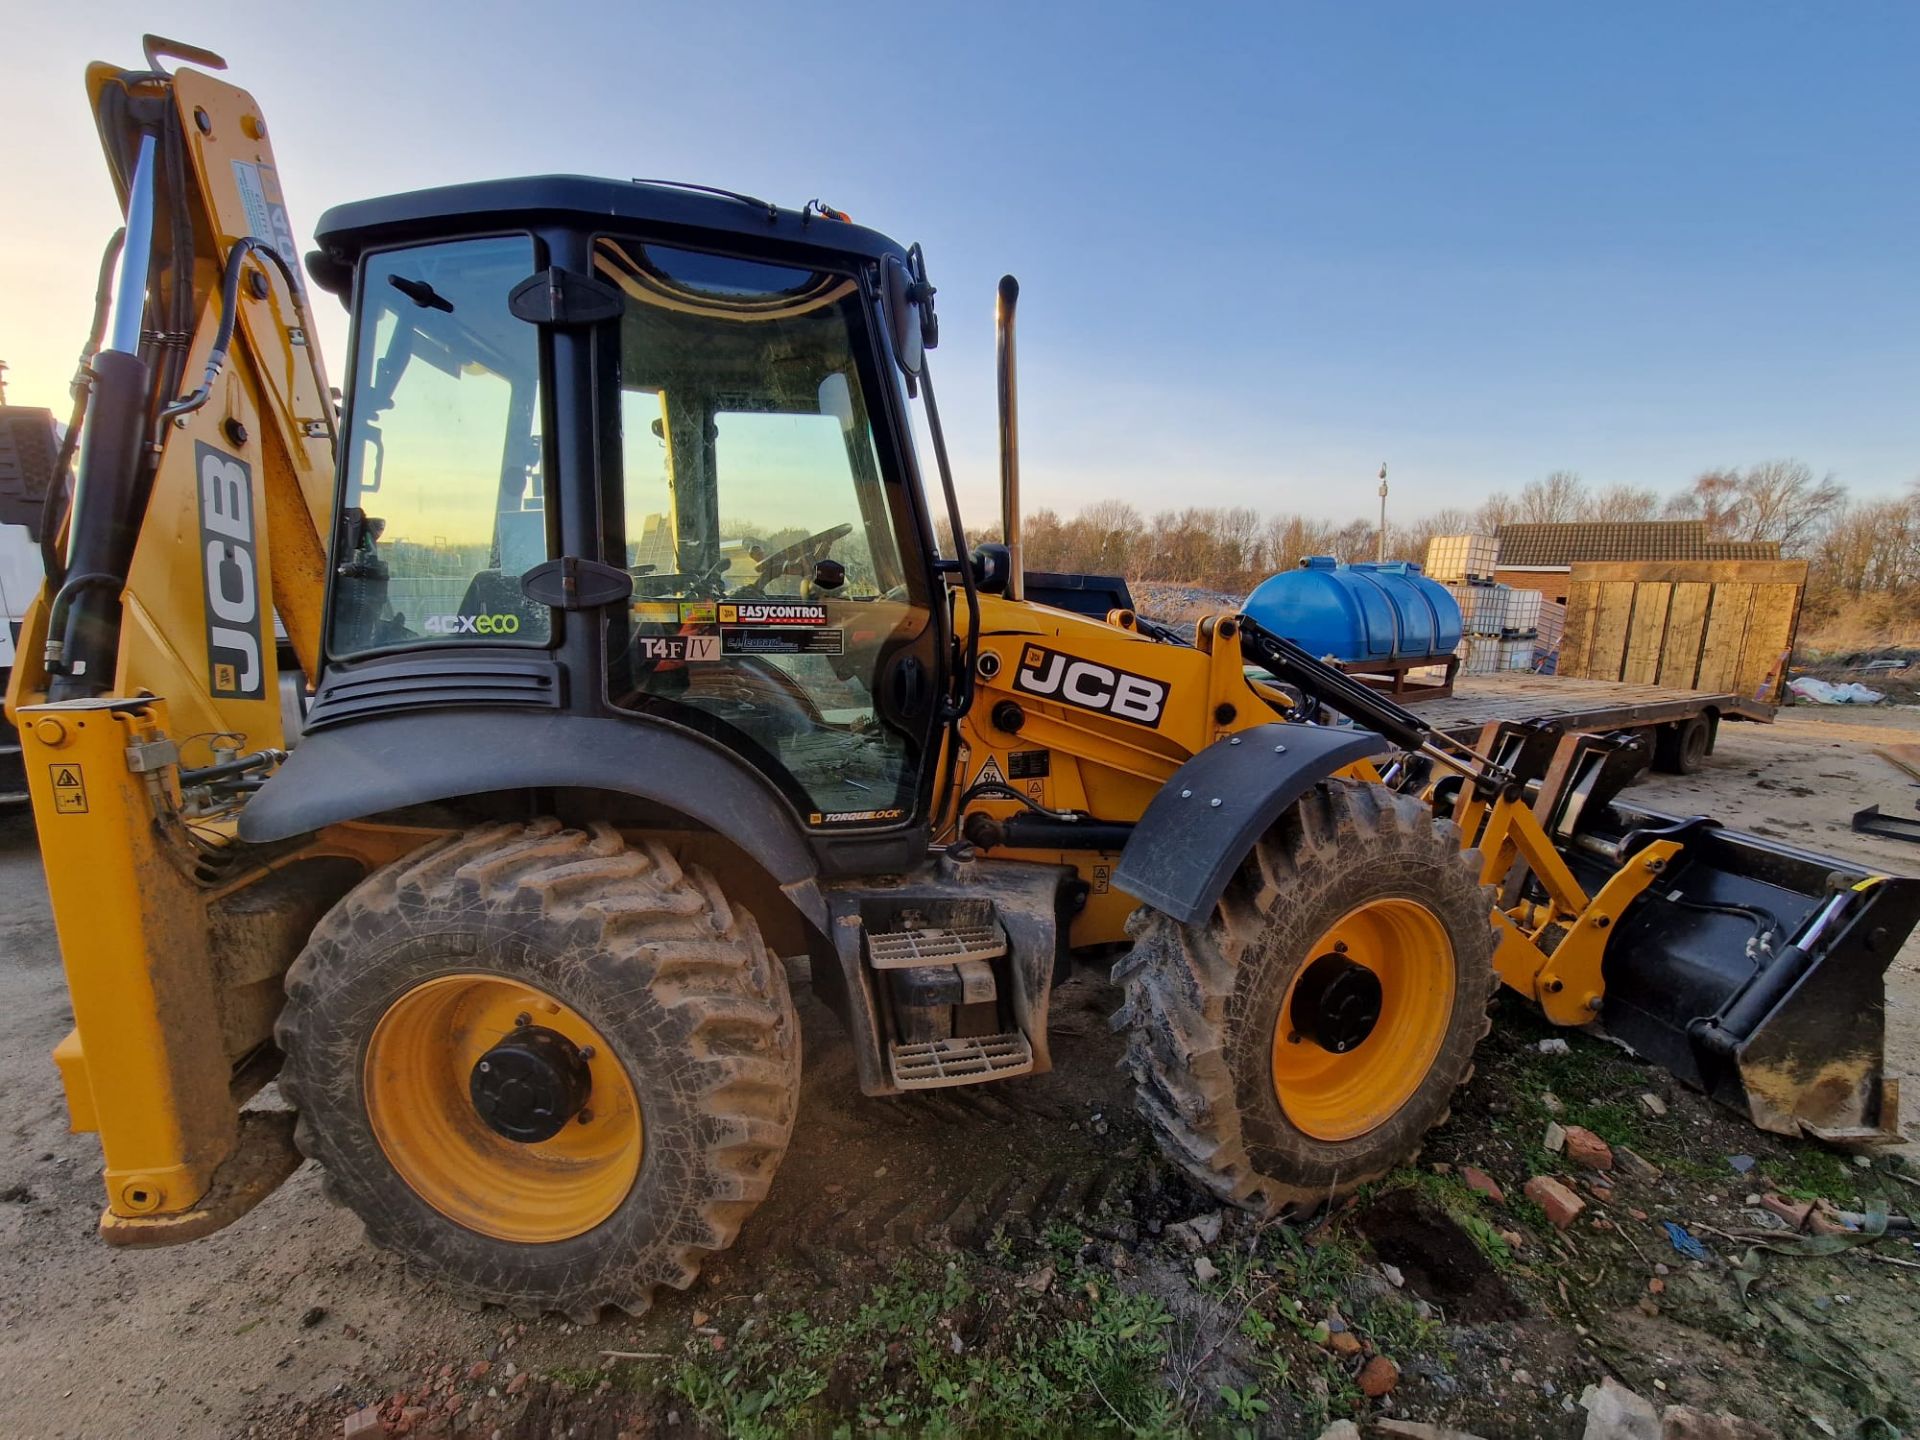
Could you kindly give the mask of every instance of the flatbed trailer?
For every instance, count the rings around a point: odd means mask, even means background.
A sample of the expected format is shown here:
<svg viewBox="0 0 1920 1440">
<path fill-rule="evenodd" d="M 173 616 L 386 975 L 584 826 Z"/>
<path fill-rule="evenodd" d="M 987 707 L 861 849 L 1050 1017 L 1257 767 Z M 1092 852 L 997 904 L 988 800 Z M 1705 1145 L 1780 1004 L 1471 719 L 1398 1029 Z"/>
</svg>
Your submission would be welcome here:
<svg viewBox="0 0 1920 1440">
<path fill-rule="evenodd" d="M 1518 673 L 1460 677 L 1452 696 L 1419 704 L 1420 718 L 1456 739 L 1474 744 L 1490 725 L 1527 725 L 1565 734 L 1640 731 L 1653 743 L 1656 768 L 1689 774 L 1712 752 L 1720 721 L 1730 718 L 1769 723 L 1777 707 L 1733 692 L 1696 691 L 1653 685 Z"/>
</svg>

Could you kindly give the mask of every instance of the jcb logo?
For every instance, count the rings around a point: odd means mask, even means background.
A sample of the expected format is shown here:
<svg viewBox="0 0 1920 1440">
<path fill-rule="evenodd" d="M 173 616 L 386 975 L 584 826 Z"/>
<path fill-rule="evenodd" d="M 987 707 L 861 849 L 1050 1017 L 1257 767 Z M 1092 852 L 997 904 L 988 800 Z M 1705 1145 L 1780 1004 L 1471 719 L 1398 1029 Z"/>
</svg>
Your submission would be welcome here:
<svg viewBox="0 0 1920 1440">
<path fill-rule="evenodd" d="M 1075 658 L 1034 645 L 1026 645 L 1013 684 L 1017 690 L 1054 699 L 1150 727 L 1158 726 L 1169 689 L 1164 683 L 1087 660 Z"/>
<path fill-rule="evenodd" d="M 242 461 L 202 442 L 196 445 L 210 691 L 217 698 L 261 698 L 265 692 L 263 661 L 263 610 L 259 591 L 250 468 Z"/>
</svg>

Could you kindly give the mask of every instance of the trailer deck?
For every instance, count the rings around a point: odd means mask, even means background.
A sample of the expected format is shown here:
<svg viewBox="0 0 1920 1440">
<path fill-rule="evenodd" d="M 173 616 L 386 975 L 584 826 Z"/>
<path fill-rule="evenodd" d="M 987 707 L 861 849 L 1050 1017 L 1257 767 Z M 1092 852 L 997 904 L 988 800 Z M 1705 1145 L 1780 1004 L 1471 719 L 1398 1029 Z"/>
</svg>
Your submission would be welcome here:
<svg viewBox="0 0 1920 1440">
<path fill-rule="evenodd" d="M 1459 677 L 1453 696 L 1417 705 L 1420 717 L 1455 738 L 1472 742 L 1487 724 L 1545 722 L 1564 732 L 1597 732 L 1627 729 L 1652 730 L 1704 716 L 1713 727 L 1726 718 L 1771 722 L 1777 707 L 1727 691 L 1697 691 L 1652 685 L 1515 672 L 1506 674 Z"/>
</svg>

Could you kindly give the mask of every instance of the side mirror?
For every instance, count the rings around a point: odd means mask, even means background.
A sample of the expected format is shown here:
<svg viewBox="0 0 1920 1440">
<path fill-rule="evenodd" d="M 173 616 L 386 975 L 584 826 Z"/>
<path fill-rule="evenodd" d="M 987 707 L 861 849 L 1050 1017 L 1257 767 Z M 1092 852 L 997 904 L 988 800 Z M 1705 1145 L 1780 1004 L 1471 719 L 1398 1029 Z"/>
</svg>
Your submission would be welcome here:
<svg viewBox="0 0 1920 1440">
<path fill-rule="evenodd" d="M 884 264 L 885 299 L 896 361 L 905 374 L 915 378 L 922 373 L 925 351 L 938 345 L 938 323 L 934 308 L 935 287 L 927 280 L 924 253 L 917 243 L 909 249 L 905 261 L 889 256 Z"/>
<path fill-rule="evenodd" d="M 914 282 L 905 264 L 895 256 L 888 256 L 884 263 L 887 316 L 890 326 L 894 357 L 901 370 L 909 376 L 918 377 L 923 367 L 925 350 L 920 308 L 914 297 Z"/>
</svg>

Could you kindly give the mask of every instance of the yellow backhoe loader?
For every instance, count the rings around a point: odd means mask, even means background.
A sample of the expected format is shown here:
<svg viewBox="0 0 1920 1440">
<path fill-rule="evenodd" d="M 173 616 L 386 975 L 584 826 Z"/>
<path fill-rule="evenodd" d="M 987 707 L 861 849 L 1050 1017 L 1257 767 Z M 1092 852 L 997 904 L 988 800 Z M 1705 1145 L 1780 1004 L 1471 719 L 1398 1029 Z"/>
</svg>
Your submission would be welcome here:
<svg viewBox="0 0 1920 1440">
<path fill-rule="evenodd" d="M 43 591 L 26 624 L 11 685 L 76 1024 L 55 1054 L 76 1129 L 99 1132 L 105 1158 L 105 1240 L 143 1246 L 203 1236 L 245 1212 L 309 1155 L 373 1236 L 471 1297 L 586 1319 L 691 1281 L 703 1256 L 729 1244 L 773 1181 L 795 1118 L 802 1041 L 781 957 L 808 956 L 812 986 L 847 1027 L 867 1094 L 1014 1081 L 1049 1068 L 1049 996 L 1076 962 L 1114 963 L 1137 1102 L 1169 1154 L 1212 1193 L 1268 1214 L 1311 1209 L 1408 1159 L 1466 1074 L 1502 981 L 1563 1026 L 1597 1022 L 1770 1130 L 1862 1145 L 1893 1136 L 1896 1087 L 1882 1072 L 1882 971 L 1916 921 L 1917 886 L 1618 799 L 1647 758 L 1640 740 L 1495 727 L 1466 747 L 1236 613 L 1180 634 L 1139 615 L 1112 581 L 1026 572 L 1021 552 L 1011 279 L 998 295 L 1004 544 L 941 554 L 935 526 L 963 536 L 927 356 L 938 335 L 924 256 L 815 203 L 797 211 L 712 187 L 548 175 L 400 194 L 328 210 L 301 272 L 263 113 L 209 54 L 149 36 L 145 69 L 93 65 L 87 82 L 126 219 L 79 380 L 75 484 L 50 488 Z M 341 303 L 353 326 L 338 414 L 315 345 L 311 306 Z M 933 442 L 930 477 L 911 443 L 916 404 Z M 246 1103 L 275 1078 L 293 1113 Z"/>
</svg>

